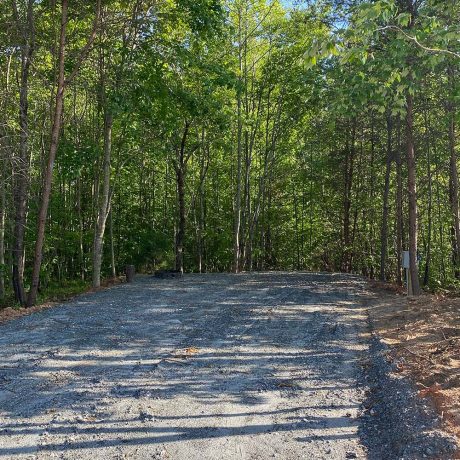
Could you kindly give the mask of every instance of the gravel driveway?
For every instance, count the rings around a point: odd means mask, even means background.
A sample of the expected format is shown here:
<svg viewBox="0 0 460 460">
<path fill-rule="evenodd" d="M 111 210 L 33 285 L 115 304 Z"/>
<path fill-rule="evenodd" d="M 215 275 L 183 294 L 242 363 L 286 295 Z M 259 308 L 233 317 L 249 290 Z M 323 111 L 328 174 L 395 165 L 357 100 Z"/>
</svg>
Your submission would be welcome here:
<svg viewBox="0 0 460 460">
<path fill-rule="evenodd" d="M 172 459 L 176 460 L 211 459 L 331 459 L 366 458 L 365 450 L 361 444 L 359 410 L 366 397 L 361 381 L 361 363 L 368 353 L 367 323 L 362 301 L 366 296 L 364 280 L 352 276 L 296 273 L 264 273 L 236 275 L 186 275 L 183 279 L 161 280 L 141 276 L 134 283 L 79 297 L 69 303 L 10 322 L 0 327 L 0 458 L 49 459 Z"/>
</svg>

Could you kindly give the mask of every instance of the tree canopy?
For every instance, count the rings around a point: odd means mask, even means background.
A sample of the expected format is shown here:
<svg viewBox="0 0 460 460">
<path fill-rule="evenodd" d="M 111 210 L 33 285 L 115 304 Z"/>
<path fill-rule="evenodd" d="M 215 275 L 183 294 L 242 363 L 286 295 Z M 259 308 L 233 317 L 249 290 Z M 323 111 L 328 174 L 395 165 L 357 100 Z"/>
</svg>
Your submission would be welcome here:
<svg viewBox="0 0 460 460">
<path fill-rule="evenodd" d="M 96 288 L 103 278 L 118 276 L 129 263 L 142 272 L 171 267 L 181 271 L 310 270 L 350 272 L 403 283 L 402 251 L 410 253 L 410 281 L 415 294 L 424 286 L 433 289 L 458 285 L 460 274 L 460 232 L 457 124 L 459 120 L 460 5 L 453 1 L 425 0 L 322 0 L 288 3 L 277 0 L 100 0 L 96 2 L 17 0 L 0 3 L 0 294 L 5 305 L 14 302 L 31 305 L 58 286 L 79 289 L 91 282 Z"/>
</svg>

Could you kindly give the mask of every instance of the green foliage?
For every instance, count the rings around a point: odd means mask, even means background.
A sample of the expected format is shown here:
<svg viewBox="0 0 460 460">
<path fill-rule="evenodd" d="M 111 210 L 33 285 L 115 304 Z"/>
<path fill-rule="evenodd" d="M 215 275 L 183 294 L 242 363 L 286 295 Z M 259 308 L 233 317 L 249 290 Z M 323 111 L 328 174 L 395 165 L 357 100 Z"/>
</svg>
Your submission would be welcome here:
<svg viewBox="0 0 460 460">
<path fill-rule="evenodd" d="M 376 277 L 379 271 L 385 174 L 389 135 L 391 139 L 389 190 L 387 278 L 396 279 L 398 244 L 396 237 L 398 180 L 406 184 L 404 120 L 408 95 L 414 97 L 420 248 L 424 255 L 421 265 L 422 275 L 428 262 L 428 287 L 435 288 L 457 284 L 453 255 L 449 133 L 450 116 L 459 124 L 460 87 L 458 83 L 459 7 L 452 2 L 421 2 L 415 15 L 401 7 L 402 3 L 391 0 L 348 2 L 311 1 L 289 10 L 279 1 L 220 0 L 170 0 L 161 2 L 106 1 L 94 44 L 66 92 L 64 122 L 57 158 L 44 253 L 42 300 L 83 290 L 91 273 L 91 252 L 102 181 L 104 112 L 112 114 L 111 213 L 105 228 L 103 276 L 112 276 L 112 252 L 118 272 L 128 262 L 145 271 L 172 267 L 178 226 L 177 161 L 186 124 L 189 128 L 185 144 L 186 270 L 228 271 L 233 263 L 234 225 L 239 151 L 241 166 L 241 247 L 246 269 L 348 270 Z M 59 8 L 51 8 L 49 2 L 35 2 L 35 46 L 29 88 L 29 148 L 31 156 L 26 235 L 26 287 L 29 283 L 44 165 L 51 132 L 50 109 L 56 75 L 56 39 L 59 28 Z M 18 104 L 23 38 L 12 21 L 11 4 L 0 3 L 0 152 L 9 169 L 1 172 L 7 193 L 6 260 L 0 271 L 9 287 L 14 216 L 12 206 L 15 182 L 12 170 L 19 146 Z M 80 1 L 72 3 L 69 17 L 66 74 L 72 72 L 92 28 L 94 3 Z M 403 188 L 403 246 L 407 239 L 407 204 Z M 25 3 L 20 1 L 19 20 L 24 21 Z"/>
</svg>

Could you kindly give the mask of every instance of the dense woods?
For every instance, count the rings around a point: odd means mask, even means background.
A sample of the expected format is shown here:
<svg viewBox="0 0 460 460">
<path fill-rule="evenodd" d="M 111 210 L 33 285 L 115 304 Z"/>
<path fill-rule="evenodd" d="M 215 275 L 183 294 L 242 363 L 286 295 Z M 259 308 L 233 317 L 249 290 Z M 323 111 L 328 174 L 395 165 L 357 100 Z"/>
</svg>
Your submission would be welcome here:
<svg viewBox="0 0 460 460">
<path fill-rule="evenodd" d="M 5 304 L 31 305 L 57 286 L 79 289 L 120 273 L 128 263 L 143 271 L 164 268 L 198 272 L 287 269 L 353 272 L 402 284 L 401 251 L 410 250 L 411 279 L 415 294 L 424 286 L 431 288 L 455 286 L 460 278 L 460 234 L 457 124 L 460 87 L 458 48 L 460 6 L 453 0 L 308 1 L 292 4 L 275 0 L 96 0 L 14 0 L 0 2 L 0 296 Z"/>
</svg>

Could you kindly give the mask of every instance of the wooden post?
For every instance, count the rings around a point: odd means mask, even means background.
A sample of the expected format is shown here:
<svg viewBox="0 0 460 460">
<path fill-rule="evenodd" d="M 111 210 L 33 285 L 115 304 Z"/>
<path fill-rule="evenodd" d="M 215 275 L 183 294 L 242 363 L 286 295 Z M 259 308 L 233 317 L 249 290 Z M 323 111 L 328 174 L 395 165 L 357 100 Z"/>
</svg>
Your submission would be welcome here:
<svg viewBox="0 0 460 460">
<path fill-rule="evenodd" d="M 125 268 L 126 282 L 129 283 L 133 282 L 134 277 L 135 273 L 135 266 L 133 265 L 127 265 Z"/>
</svg>

